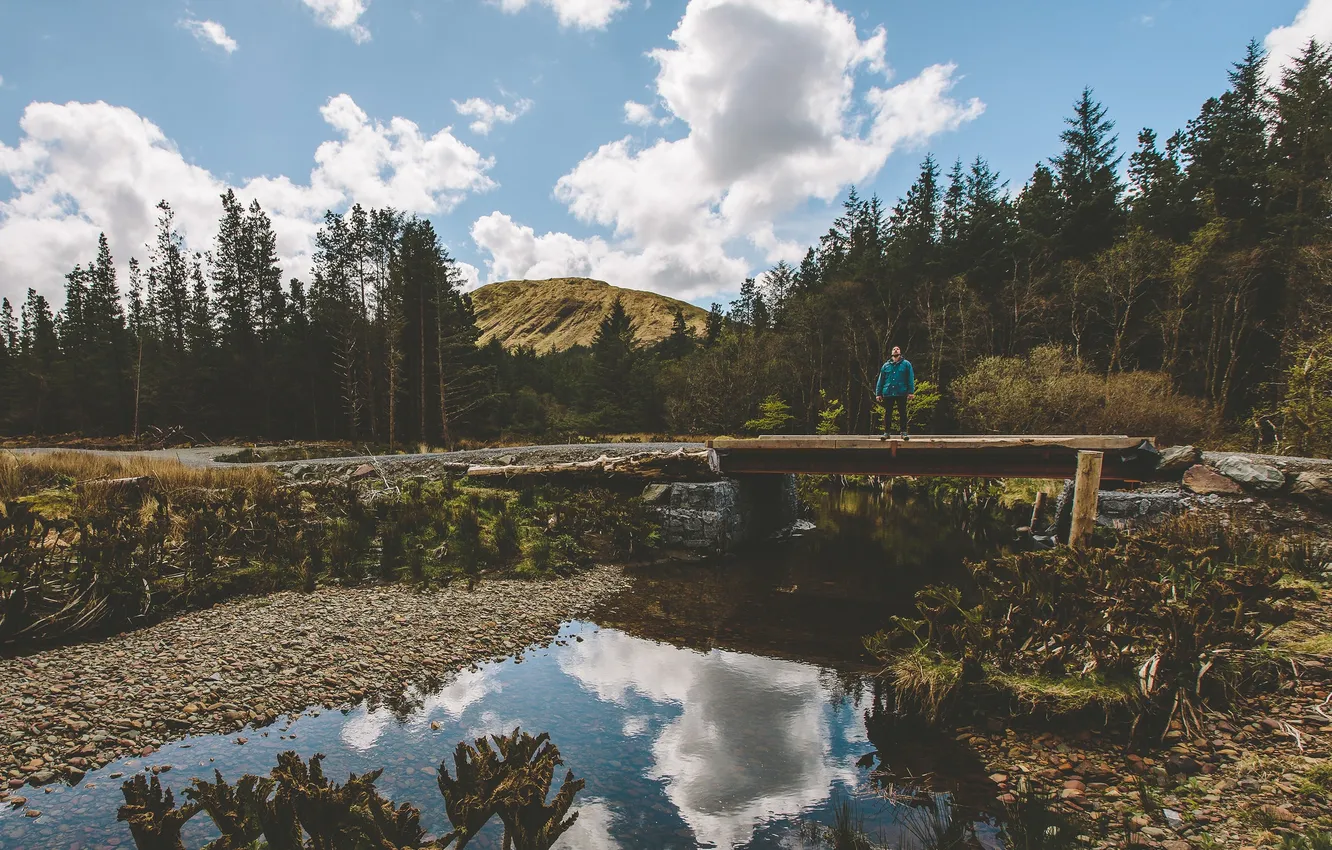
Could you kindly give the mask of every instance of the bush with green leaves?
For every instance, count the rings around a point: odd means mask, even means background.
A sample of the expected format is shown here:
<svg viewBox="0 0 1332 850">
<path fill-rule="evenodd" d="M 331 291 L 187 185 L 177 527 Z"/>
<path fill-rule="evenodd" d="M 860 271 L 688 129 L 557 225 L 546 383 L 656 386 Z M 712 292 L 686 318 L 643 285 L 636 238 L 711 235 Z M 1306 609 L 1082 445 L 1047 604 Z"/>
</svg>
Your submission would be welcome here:
<svg viewBox="0 0 1332 850">
<path fill-rule="evenodd" d="M 755 434 L 773 434 L 780 433 L 790 426 L 795 417 L 790 412 L 790 407 L 778 394 L 769 394 L 759 405 L 759 415 L 745 422 L 744 429 Z"/>
</svg>

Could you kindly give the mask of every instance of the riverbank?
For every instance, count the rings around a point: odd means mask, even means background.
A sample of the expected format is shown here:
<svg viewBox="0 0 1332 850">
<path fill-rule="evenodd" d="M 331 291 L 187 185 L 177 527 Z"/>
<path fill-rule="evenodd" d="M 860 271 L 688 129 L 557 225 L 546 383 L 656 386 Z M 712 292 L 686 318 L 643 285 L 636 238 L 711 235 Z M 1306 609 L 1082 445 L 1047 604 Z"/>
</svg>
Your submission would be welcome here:
<svg viewBox="0 0 1332 850">
<path fill-rule="evenodd" d="M 1332 829 L 1332 616 L 1332 588 L 1308 585 L 1308 596 L 1293 603 L 1292 619 L 1268 634 L 1273 663 L 1282 666 L 1281 686 L 1236 697 L 1224 710 L 1207 710 L 1197 735 L 1192 738 L 1174 723 L 1161 741 L 1130 749 L 1125 729 L 1093 722 L 1080 728 L 1068 721 L 1044 721 L 1037 717 L 985 721 L 952 727 L 956 738 L 982 758 L 999 801 L 1013 803 L 1023 784 L 1058 800 L 1069 811 L 1084 814 L 1108 834 L 1102 850 L 1131 844 L 1177 850 L 1199 847 L 1263 848 L 1284 846 L 1282 840 Z"/>
<path fill-rule="evenodd" d="M 208 732 L 231 732 L 314 706 L 336 706 L 392 697 L 411 685 L 444 678 L 475 663 L 516 653 L 555 635 L 560 623 L 581 615 L 628 584 L 617 566 L 601 566 L 568 578 L 541 580 L 483 580 L 471 591 L 458 584 L 421 593 L 406 586 L 325 587 L 311 593 L 285 592 L 228 602 L 167 620 L 154 626 L 102 640 L 0 659 L 0 766 L 8 781 L 0 790 L 0 804 L 32 805 L 39 786 L 63 779 L 77 781 L 86 772 L 127 754 L 141 755 L 151 764 L 151 753 L 165 741 Z"/>
</svg>

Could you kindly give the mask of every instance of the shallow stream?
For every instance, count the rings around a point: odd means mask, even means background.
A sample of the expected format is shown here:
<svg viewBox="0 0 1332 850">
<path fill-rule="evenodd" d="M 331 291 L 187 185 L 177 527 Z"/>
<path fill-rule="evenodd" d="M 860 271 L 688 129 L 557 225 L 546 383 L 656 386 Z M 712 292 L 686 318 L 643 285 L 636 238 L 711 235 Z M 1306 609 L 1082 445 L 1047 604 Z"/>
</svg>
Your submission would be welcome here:
<svg viewBox="0 0 1332 850">
<path fill-rule="evenodd" d="M 414 694 L 398 705 L 313 711 L 229 736 L 199 736 L 168 744 L 146 759 L 125 759 L 88 774 L 79 785 L 28 789 L 29 806 L 43 812 L 36 820 L 8 808 L 0 812 L 0 847 L 133 847 L 127 828 L 115 821 L 122 781 L 136 771 L 171 766 L 160 778 L 178 794 L 193 778 L 269 772 L 282 750 L 326 754 L 325 773 L 334 779 L 385 767 L 377 787 L 389 799 L 416 804 L 432 834 L 448 831 L 435 773 L 460 740 L 515 728 L 549 732 L 571 771 L 588 782 L 578 799 L 579 820 L 559 846 L 570 848 L 817 848 L 813 824 L 832 824 L 836 806 L 849 800 L 871 839 L 909 847 L 933 801 L 963 804 L 983 844 L 996 846 L 982 764 L 950 738 L 895 722 L 866 674 L 873 669 L 859 639 L 884 626 L 890 614 L 910 612 L 912 594 L 922 583 L 961 571 L 963 559 L 993 552 L 1012 532 L 995 511 L 980 511 L 962 494 L 898 496 L 845 490 L 816 498 L 815 530 L 798 539 L 717 565 L 657 565 L 634 570 L 635 587 L 586 621 L 568 623 L 552 643 L 513 658 L 460 672 L 437 692 Z M 186 846 L 200 846 L 216 834 L 202 814 L 187 826 Z M 497 822 L 469 846 L 499 848 Z"/>
</svg>

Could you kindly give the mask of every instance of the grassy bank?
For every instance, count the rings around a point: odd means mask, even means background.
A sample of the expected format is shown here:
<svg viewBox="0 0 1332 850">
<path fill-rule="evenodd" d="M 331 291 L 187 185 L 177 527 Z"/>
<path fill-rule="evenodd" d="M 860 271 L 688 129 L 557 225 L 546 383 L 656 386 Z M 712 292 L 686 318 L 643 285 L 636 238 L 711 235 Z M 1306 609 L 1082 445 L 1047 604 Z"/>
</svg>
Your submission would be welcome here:
<svg viewBox="0 0 1332 850">
<path fill-rule="evenodd" d="M 972 582 L 966 585 L 931 585 L 916 594 L 916 617 L 895 617 L 891 627 L 867 639 L 867 646 L 882 660 L 901 707 L 938 722 L 970 711 L 1011 716 L 1090 714 L 1108 720 L 1127 718 L 1135 732 L 1158 734 L 1171 727 L 1195 735 L 1203 710 L 1225 706 L 1233 696 L 1275 684 L 1282 674 L 1282 654 L 1268 643 L 1270 630 L 1289 619 L 1291 599 L 1310 590 L 1300 577 L 1317 572 L 1304 548 L 1275 542 L 1235 527 L 1185 518 L 1137 535 L 1103 535 L 1092 548 L 1024 552 L 969 565 Z"/>
<path fill-rule="evenodd" d="M 372 501 L 353 485 L 322 482 L 288 483 L 264 467 L 193 468 L 173 460 L 109 457 L 77 452 L 56 452 L 33 456 L 0 455 L 0 645 L 17 646 L 133 627 L 170 614 L 240 594 L 334 583 L 349 585 L 370 581 L 409 581 L 423 585 L 475 580 L 483 574 L 562 575 L 589 565 L 595 557 L 630 557 L 654 541 L 655 528 L 638 500 L 599 490 L 572 492 L 550 488 L 510 491 L 471 486 L 465 481 L 413 481 L 374 493 Z"/>
</svg>

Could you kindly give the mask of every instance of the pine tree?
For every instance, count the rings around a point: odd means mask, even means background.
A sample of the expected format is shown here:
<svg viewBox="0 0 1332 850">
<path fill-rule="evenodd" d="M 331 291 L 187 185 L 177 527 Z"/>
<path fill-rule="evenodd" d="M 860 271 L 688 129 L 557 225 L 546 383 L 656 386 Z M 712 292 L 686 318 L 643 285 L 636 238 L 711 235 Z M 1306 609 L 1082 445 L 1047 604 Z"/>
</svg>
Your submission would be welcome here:
<svg viewBox="0 0 1332 850">
<path fill-rule="evenodd" d="M 1121 158 L 1118 154 L 1113 122 L 1106 118 L 1107 109 L 1093 98 L 1091 88 L 1085 88 L 1074 106 L 1074 115 L 1064 120 L 1069 127 L 1060 135 L 1065 147 L 1060 157 L 1050 162 L 1055 166 L 1056 184 L 1061 200 L 1061 224 L 1056 244 L 1060 258 L 1085 260 L 1108 247 L 1123 232 L 1124 214 L 1119 202 L 1123 190 L 1117 171 Z"/>
<path fill-rule="evenodd" d="M 1274 124 L 1272 133 L 1273 195 L 1276 229 L 1289 244 L 1306 245 L 1328 228 L 1332 186 L 1332 50 L 1312 39 L 1284 72 L 1280 83 L 1274 91 Z"/>
<path fill-rule="evenodd" d="M 632 428 L 640 419 L 645 388 L 640 387 L 642 359 L 636 348 L 636 328 L 618 296 L 599 326 L 591 345 L 593 367 L 591 393 L 598 423 L 604 430 L 618 430 Z"/>
<path fill-rule="evenodd" d="M 1241 62 L 1235 64 L 1229 74 L 1230 90 L 1205 102 L 1198 117 L 1189 122 L 1185 148 L 1189 161 L 1187 172 L 1195 193 L 1203 202 L 1208 215 L 1244 222 L 1252 238 L 1258 237 L 1270 190 L 1269 162 L 1266 117 L 1270 107 L 1264 83 L 1267 56 L 1257 41 L 1251 41 Z"/>
<path fill-rule="evenodd" d="M 671 334 L 660 344 L 659 352 L 662 359 L 669 361 L 680 360 L 692 353 L 696 345 L 696 340 L 688 324 L 682 308 L 677 307 L 673 313 L 673 321 Z"/>
<path fill-rule="evenodd" d="M 1185 242 L 1200 223 L 1198 211 L 1186 179 L 1181 159 L 1187 138 L 1179 131 L 1167 140 L 1164 152 L 1158 149 L 1156 132 L 1145 128 L 1138 135 L 1139 148 L 1130 156 L 1129 174 L 1130 185 L 1127 197 L 1130 227 L 1179 243 Z"/>
<path fill-rule="evenodd" d="M 720 339 L 725 326 L 726 317 L 720 304 L 712 303 L 707 318 L 704 343 L 708 348 L 714 346 Z"/>
</svg>

